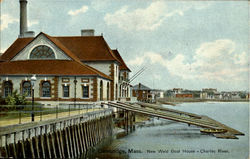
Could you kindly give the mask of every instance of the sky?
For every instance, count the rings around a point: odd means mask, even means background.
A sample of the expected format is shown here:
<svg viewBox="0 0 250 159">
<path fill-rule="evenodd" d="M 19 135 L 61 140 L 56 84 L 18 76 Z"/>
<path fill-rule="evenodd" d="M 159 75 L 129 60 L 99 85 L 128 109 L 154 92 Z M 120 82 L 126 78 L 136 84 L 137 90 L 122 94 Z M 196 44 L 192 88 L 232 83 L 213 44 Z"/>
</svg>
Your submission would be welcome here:
<svg viewBox="0 0 250 159">
<path fill-rule="evenodd" d="M 28 0 L 28 26 L 30 31 L 35 31 L 36 35 L 42 31 L 52 36 L 80 36 L 80 29 L 95 29 L 95 34 L 99 35 L 103 34 L 104 38 L 112 49 L 117 49 L 131 70 L 130 77 L 143 67 L 147 67 L 145 71 L 132 82 L 133 86 L 139 82 L 146 85 L 151 88 L 162 89 L 182 88 L 187 89 L 200 90 L 203 88 L 216 88 L 220 91 L 228 91 L 237 90 L 245 91 L 249 90 L 249 25 L 249 6 L 247 1 L 211 1 L 149 0 Z M 17 39 L 19 32 L 19 0 L 1 0 L 1 52 L 3 52 Z"/>
</svg>

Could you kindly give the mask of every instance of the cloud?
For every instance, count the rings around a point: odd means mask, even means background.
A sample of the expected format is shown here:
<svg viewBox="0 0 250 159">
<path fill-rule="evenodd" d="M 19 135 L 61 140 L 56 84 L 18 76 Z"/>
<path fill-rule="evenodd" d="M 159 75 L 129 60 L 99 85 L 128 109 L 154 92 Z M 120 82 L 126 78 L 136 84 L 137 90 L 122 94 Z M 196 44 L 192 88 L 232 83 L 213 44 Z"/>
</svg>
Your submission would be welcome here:
<svg viewBox="0 0 250 159">
<path fill-rule="evenodd" d="M 80 9 L 74 10 L 70 10 L 68 13 L 69 15 L 74 16 L 78 15 L 78 14 L 87 12 L 88 8 L 88 6 L 83 5 Z"/>
<path fill-rule="evenodd" d="M 229 39 L 221 39 L 212 42 L 208 42 L 201 44 L 199 48 L 195 52 L 193 56 L 193 62 L 188 62 L 186 57 L 182 54 L 177 54 L 174 58 L 170 59 L 167 58 L 158 53 L 152 52 L 146 52 L 143 56 L 137 57 L 129 61 L 128 60 L 128 65 L 135 66 L 139 66 L 143 64 L 157 65 L 166 68 L 171 75 L 180 77 L 183 79 L 190 79 L 194 80 L 195 79 L 221 81 L 219 82 L 228 81 L 241 81 L 246 80 L 246 76 L 249 72 L 248 63 L 248 57 L 246 52 L 238 53 L 236 50 L 236 43 Z"/>
<path fill-rule="evenodd" d="M 105 9 L 111 5 L 112 5 L 112 2 L 107 0 L 103 1 L 97 0 L 91 0 L 91 4 L 92 8 L 93 8 L 98 11 L 104 11 L 104 9 Z"/>
<path fill-rule="evenodd" d="M 183 16 L 185 11 L 189 10 L 192 6 L 190 5 L 186 6 L 186 4 L 181 7 L 175 8 L 177 9 L 172 9 L 168 7 L 166 2 L 164 1 L 153 1 L 149 6 L 145 8 L 141 8 L 130 11 L 128 7 L 129 6 L 124 6 L 119 10 L 118 10 L 112 14 L 111 13 L 107 13 L 104 18 L 104 22 L 105 21 L 107 25 L 116 25 L 120 28 L 127 31 L 132 30 L 146 30 L 150 31 L 154 30 L 160 26 L 164 21 L 165 19 L 176 15 Z M 193 5 L 195 10 L 196 9 L 201 9 L 205 8 L 204 4 L 203 6 Z"/>
<path fill-rule="evenodd" d="M 133 11 L 129 12 L 128 6 L 125 6 L 120 9 L 113 14 L 106 14 L 104 18 L 105 22 L 109 25 L 116 25 L 120 28 L 121 28 L 125 30 L 153 30 L 159 26 L 160 26 L 163 21 L 165 17 L 167 7 L 166 9 L 166 4 L 162 1 L 158 1 L 151 3 L 147 8 L 143 9 L 137 9 Z"/>
<path fill-rule="evenodd" d="M 243 52 L 240 54 L 235 54 L 234 58 L 236 59 L 235 63 L 241 65 L 246 65 L 248 63 L 249 59 L 249 58 L 246 53 L 247 52 Z"/>
<path fill-rule="evenodd" d="M 37 20 L 29 21 L 28 19 L 28 27 L 32 27 L 31 26 L 39 24 L 39 21 Z"/>
<path fill-rule="evenodd" d="M 15 23 L 19 22 L 19 19 L 11 16 L 12 15 L 7 14 L 3 14 L 2 16 L 1 14 L 1 26 L 0 30 L 2 31 L 8 28 L 9 25 Z"/>
<path fill-rule="evenodd" d="M 161 80 L 162 79 L 161 75 L 157 74 L 153 74 L 153 78 L 157 80 Z"/>
</svg>

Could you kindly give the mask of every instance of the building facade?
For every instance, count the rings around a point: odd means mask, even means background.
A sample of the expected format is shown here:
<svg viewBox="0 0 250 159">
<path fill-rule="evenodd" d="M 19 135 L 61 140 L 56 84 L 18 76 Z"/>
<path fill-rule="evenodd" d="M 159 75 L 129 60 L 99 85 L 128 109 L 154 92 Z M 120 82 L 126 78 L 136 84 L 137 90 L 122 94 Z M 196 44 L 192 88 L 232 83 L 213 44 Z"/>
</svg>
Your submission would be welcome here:
<svg viewBox="0 0 250 159">
<path fill-rule="evenodd" d="M 45 103 L 46 102 L 71 102 L 75 101 L 80 102 L 89 101 L 93 102 L 98 101 L 117 100 L 121 97 L 120 88 L 127 80 L 119 80 L 122 71 L 129 73 L 129 69 L 120 69 L 125 63 L 120 61 L 115 54 L 111 50 L 102 36 L 89 36 L 67 37 L 52 37 L 44 33 L 41 33 L 33 38 L 18 38 L 5 52 L 1 57 L 0 68 L 0 95 L 4 98 L 16 90 L 20 93 L 26 93 L 28 99 L 31 98 L 31 88 L 32 88 L 30 80 L 33 75 L 35 75 L 37 79 L 34 86 L 34 92 L 35 100 Z M 130 93 L 126 93 L 125 97 L 130 98 Z M 126 87 L 127 92 L 130 92 L 130 87 Z M 93 48 L 88 48 L 91 44 Z"/>
<path fill-rule="evenodd" d="M 140 83 L 134 86 L 133 87 L 132 94 L 133 92 L 132 96 L 137 98 L 138 101 L 149 102 L 151 102 L 153 98 L 153 96 L 152 89 Z"/>
</svg>

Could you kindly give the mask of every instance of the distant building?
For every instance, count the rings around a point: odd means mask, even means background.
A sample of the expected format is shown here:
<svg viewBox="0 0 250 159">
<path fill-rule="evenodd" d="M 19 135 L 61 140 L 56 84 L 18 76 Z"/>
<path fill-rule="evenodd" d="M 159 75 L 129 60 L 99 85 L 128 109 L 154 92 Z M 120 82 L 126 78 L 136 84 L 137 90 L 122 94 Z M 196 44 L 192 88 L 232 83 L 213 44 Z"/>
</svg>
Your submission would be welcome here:
<svg viewBox="0 0 250 159">
<path fill-rule="evenodd" d="M 176 94 L 176 98 L 193 98 L 193 94 L 189 93 L 185 93 L 181 94 Z"/>
<path fill-rule="evenodd" d="M 248 93 L 247 92 L 246 99 L 250 100 L 248 99 L 250 99 L 250 94 Z"/>
<path fill-rule="evenodd" d="M 164 92 L 164 96 L 167 97 L 174 97 L 175 95 L 173 90 L 167 90 Z"/>
<path fill-rule="evenodd" d="M 174 95 L 175 94 L 177 94 L 182 93 L 183 89 L 181 88 L 173 88 Z"/>
<path fill-rule="evenodd" d="M 153 96 L 152 89 L 140 83 L 136 85 L 132 88 L 132 95 L 133 97 L 137 97 L 137 100 L 140 101 L 145 101 L 147 102 L 152 100 L 152 94 Z"/>
<path fill-rule="evenodd" d="M 217 92 L 218 94 L 217 89 L 213 88 L 206 88 L 202 89 L 202 92 L 200 93 L 200 97 L 203 99 L 215 99 L 215 95 Z"/>
<path fill-rule="evenodd" d="M 241 99 L 241 92 L 232 92 L 231 95 L 231 99 Z"/>
</svg>

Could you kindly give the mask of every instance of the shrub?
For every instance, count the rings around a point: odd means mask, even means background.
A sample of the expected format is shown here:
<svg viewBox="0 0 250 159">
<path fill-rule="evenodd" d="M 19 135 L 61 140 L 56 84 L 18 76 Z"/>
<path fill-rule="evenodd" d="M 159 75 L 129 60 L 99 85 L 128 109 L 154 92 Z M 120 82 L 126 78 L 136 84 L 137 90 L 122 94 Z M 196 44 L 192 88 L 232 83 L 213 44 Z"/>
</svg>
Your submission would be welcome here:
<svg viewBox="0 0 250 159">
<path fill-rule="evenodd" d="M 5 99 L 5 102 L 9 105 L 26 105 L 27 101 L 26 99 L 26 95 L 24 94 L 25 95 L 19 94 L 18 95 L 17 90 L 15 90 L 11 95 L 7 95 L 9 96 Z"/>
</svg>

